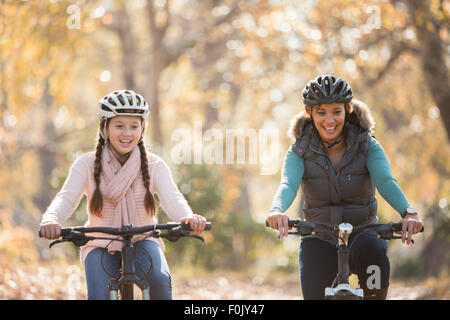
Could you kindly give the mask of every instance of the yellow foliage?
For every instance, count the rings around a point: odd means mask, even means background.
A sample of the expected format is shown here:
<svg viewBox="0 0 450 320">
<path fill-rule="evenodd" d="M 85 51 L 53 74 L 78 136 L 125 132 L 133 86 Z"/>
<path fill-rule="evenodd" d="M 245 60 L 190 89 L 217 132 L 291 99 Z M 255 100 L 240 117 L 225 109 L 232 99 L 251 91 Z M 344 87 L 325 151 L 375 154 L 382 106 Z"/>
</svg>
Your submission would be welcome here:
<svg viewBox="0 0 450 320">
<path fill-rule="evenodd" d="M 450 152 L 442 121 L 428 90 L 418 90 L 427 86 L 417 54 L 403 54 L 376 85 L 366 85 L 363 77 L 375 78 L 394 52 L 393 48 L 399 41 L 409 43 L 419 52 L 422 44 L 417 42 L 406 2 L 338 0 L 325 1 L 298 1 L 298 6 L 273 5 L 266 1 L 255 2 L 248 11 L 206 31 L 206 39 L 198 39 L 201 44 L 187 51 L 165 70 L 159 80 L 161 125 L 165 138 L 182 125 L 191 126 L 195 120 L 206 120 L 208 108 L 213 105 L 217 114 L 215 121 L 224 128 L 232 128 L 241 120 L 256 130 L 269 121 L 275 122 L 282 140 L 280 160 L 290 143 L 285 136 L 290 117 L 303 109 L 299 91 L 307 80 L 323 72 L 333 72 L 349 80 L 356 96 L 369 105 L 377 123 L 375 135 L 385 150 L 391 165 L 393 175 L 414 207 L 450 197 L 450 181 L 448 177 Z M 0 157 L 0 208 L 30 205 L 38 188 L 39 179 L 53 179 L 49 176 L 40 176 L 37 148 L 55 143 L 62 149 L 50 150 L 67 159 L 86 146 L 86 141 L 94 138 L 95 110 L 98 96 L 123 85 L 120 43 L 112 13 L 106 13 L 102 18 L 92 19 L 92 10 L 99 5 L 97 1 L 83 3 L 81 13 L 82 29 L 68 29 L 66 8 L 74 1 L 2 1 L 0 5 Z M 34 232 L 20 226 L 14 226 L 11 211 L 2 209 L 0 216 L 0 297 L 39 297 L 38 292 L 52 292 L 52 297 L 63 297 L 65 273 L 53 267 L 37 268 L 38 254 L 34 246 Z M 149 57 L 152 53 L 144 10 L 129 7 L 132 35 L 135 40 L 136 87 L 147 88 Z M 243 176 L 237 167 L 218 164 L 217 169 L 223 178 L 223 203 L 216 215 L 218 225 L 225 221 L 240 195 L 240 185 L 253 180 L 255 171 Z M 257 178 L 261 183 L 252 188 L 251 213 L 268 211 L 279 180 L 278 175 Z M 196 69 L 200 59 L 210 57 L 203 47 L 223 40 L 223 52 L 209 64 Z M 45 135 L 62 105 L 67 109 L 66 122 L 55 130 L 65 135 Z M 364 26 L 376 11 L 367 11 L 369 5 L 380 9 L 381 27 L 365 33 Z M 379 210 L 385 220 L 399 220 L 398 214 L 379 196 Z M 449 3 L 433 0 L 429 4 L 431 11 L 442 19 L 441 4 L 448 15 Z M 175 47 L 184 30 L 174 33 L 175 24 L 168 27 L 170 35 L 163 42 Z M 55 273 L 54 284 L 45 291 L 41 285 L 31 281 L 44 275 L 50 278 Z M 98 75 L 106 68 L 113 74 L 110 82 L 100 83 Z M 279 102 L 270 100 L 270 93 L 274 88 L 283 92 L 283 100 Z M 203 37 L 200 19 L 192 22 L 192 28 L 199 37 Z M 240 42 L 239 49 L 232 50 L 227 46 L 229 39 Z M 218 246 L 211 233 L 205 233 L 205 241 Z M 29 293 L 18 292 L 28 283 L 33 283 Z M 192 184 L 202 190 L 207 181 L 200 180 Z M 54 188 L 64 174 L 53 174 Z M 428 23 L 426 16 L 417 15 L 420 25 Z M 172 6 L 175 14 L 184 13 L 182 6 Z M 6 126 L 8 116 L 13 117 L 14 125 Z M 289 210 L 297 215 L 297 201 Z M 247 10 L 243 0 L 238 4 L 241 11 Z M 356 61 L 356 71 L 348 71 L 349 67 Z M 448 38 L 448 32 L 442 29 L 441 38 Z M 368 46 L 379 37 L 384 40 Z M 29 263 L 29 269 L 17 267 Z M 72 132 L 77 122 L 78 131 Z M 205 11 L 205 19 L 210 15 Z"/>
<path fill-rule="evenodd" d="M 21 157 L 16 155 L 16 163 L 13 165 L 0 168 L 0 176 L 2 177 L 0 180 L 0 202 L 7 207 L 14 207 L 19 201 L 25 201 L 35 194 L 37 190 L 37 185 L 34 175 L 30 174 L 30 172 L 38 172 L 38 168 L 35 155 L 33 152 L 27 152 Z"/>
<path fill-rule="evenodd" d="M 12 215 L 11 211 L 5 210 L 0 210 L 0 256 L 3 258 L 0 262 L 0 267 L 5 264 L 26 264 L 35 263 L 38 261 L 39 255 L 35 247 L 33 232 L 27 228 L 17 226 L 13 226 L 12 219 Z"/>
</svg>

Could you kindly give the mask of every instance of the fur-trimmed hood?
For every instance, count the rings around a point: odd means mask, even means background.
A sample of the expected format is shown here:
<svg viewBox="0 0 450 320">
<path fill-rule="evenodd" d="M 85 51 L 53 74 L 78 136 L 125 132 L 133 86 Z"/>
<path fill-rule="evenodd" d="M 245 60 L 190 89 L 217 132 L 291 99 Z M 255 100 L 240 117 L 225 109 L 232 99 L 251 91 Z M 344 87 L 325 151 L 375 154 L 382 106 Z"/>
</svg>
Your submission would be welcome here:
<svg viewBox="0 0 450 320">
<path fill-rule="evenodd" d="M 361 101 L 353 98 L 350 104 L 353 110 L 349 117 L 349 121 L 357 125 L 363 129 L 373 131 L 375 124 L 375 122 L 371 114 L 370 109 L 365 103 Z M 291 121 L 290 128 L 288 133 L 291 138 L 295 140 L 300 139 L 302 135 L 307 124 L 311 124 L 311 120 L 309 115 L 305 110 L 295 116 Z"/>
</svg>

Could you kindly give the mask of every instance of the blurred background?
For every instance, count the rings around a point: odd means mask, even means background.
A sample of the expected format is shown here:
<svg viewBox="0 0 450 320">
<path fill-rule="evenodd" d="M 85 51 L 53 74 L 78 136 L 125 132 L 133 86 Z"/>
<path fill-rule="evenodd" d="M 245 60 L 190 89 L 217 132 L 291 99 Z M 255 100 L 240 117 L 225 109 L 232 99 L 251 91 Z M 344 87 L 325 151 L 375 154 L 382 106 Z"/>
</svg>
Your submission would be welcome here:
<svg viewBox="0 0 450 320">
<path fill-rule="evenodd" d="M 279 242 L 276 232 L 266 229 L 264 222 L 279 183 L 284 154 L 292 142 L 287 134 L 291 117 L 304 110 L 300 94 L 306 82 L 320 74 L 333 73 L 347 80 L 353 88 L 354 96 L 369 105 L 376 123 L 374 135 L 386 152 L 395 178 L 425 224 L 425 233 L 416 237 L 416 243 L 409 247 L 398 241 L 389 242 L 392 282 L 390 294 L 391 299 L 450 299 L 450 223 L 450 83 L 450 2 L 441 0 L 367 0 L 245 0 L 144 0 L 14 1 L 2 0 L 0 4 L 0 299 L 85 299 L 84 269 L 80 265 L 77 248 L 68 243 L 48 249 L 49 241 L 36 237 L 41 216 L 64 182 L 71 164 L 80 154 L 93 150 L 98 136 L 97 100 L 110 91 L 126 88 L 140 92 L 149 102 L 151 114 L 145 135 L 146 146 L 167 162 L 180 189 L 193 209 L 213 222 L 213 230 L 205 234 L 205 244 L 187 240 L 166 244 L 166 254 L 173 277 L 174 299 L 288 299 L 301 297 L 298 280 L 298 239 L 293 237 Z M 200 120 L 204 131 L 210 128 L 232 129 L 241 127 L 279 130 L 279 169 L 273 175 L 261 175 L 259 166 L 254 164 L 174 164 L 169 153 L 176 143 L 171 137 L 177 128 L 191 128 Z M 399 221 L 401 216 L 378 194 L 379 216 L 382 222 Z M 86 201 L 84 197 L 77 209 L 64 226 L 83 225 L 87 219 Z M 300 217 L 301 192 L 286 214 L 293 218 Z M 160 222 L 169 221 L 161 209 Z"/>
</svg>

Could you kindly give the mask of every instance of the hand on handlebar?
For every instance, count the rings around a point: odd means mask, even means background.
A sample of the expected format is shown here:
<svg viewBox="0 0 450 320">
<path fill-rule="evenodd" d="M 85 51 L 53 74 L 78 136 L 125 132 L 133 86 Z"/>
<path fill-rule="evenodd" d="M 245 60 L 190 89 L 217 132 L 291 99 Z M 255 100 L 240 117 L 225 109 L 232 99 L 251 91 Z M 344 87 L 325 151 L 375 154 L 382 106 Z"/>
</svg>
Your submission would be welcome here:
<svg viewBox="0 0 450 320">
<path fill-rule="evenodd" d="M 271 212 L 268 216 L 266 220 L 268 224 L 268 226 L 272 228 L 273 229 L 280 231 L 279 232 L 278 238 L 280 239 L 284 238 L 288 236 L 288 230 L 292 229 L 292 227 L 289 227 L 288 224 L 289 217 L 285 214 L 280 212 Z"/>
<path fill-rule="evenodd" d="M 402 225 L 402 229 L 401 232 L 396 232 L 400 234 L 401 234 L 402 242 L 404 244 L 406 240 L 407 245 L 410 245 L 412 241 L 412 235 L 416 234 L 420 232 L 423 226 L 423 222 L 419 219 L 418 215 L 406 215 L 401 221 Z"/>
<path fill-rule="evenodd" d="M 181 222 L 189 224 L 192 230 L 190 233 L 191 234 L 199 236 L 202 234 L 205 228 L 206 224 L 206 220 L 203 216 L 196 214 L 194 214 L 190 217 L 185 217 L 181 219 Z"/>
<path fill-rule="evenodd" d="M 59 238 L 61 234 L 61 228 L 59 224 L 55 223 L 46 223 L 48 224 L 41 225 L 39 228 L 39 232 L 42 237 L 46 239 L 53 240 Z"/>
</svg>

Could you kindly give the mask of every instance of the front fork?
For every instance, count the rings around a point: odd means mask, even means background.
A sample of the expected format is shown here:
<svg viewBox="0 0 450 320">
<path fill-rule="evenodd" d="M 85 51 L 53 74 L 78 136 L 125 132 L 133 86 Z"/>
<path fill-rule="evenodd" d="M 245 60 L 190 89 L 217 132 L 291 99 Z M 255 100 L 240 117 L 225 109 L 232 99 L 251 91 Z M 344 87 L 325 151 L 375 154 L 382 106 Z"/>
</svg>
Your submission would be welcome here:
<svg viewBox="0 0 450 320">
<path fill-rule="evenodd" d="M 110 287 L 109 291 L 110 295 L 110 300 L 118 300 L 118 290 L 112 290 Z"/>
<path fill-rule="evenodd" d="M 111 285 L 109 286 L 110 300 L 119 300 L 118 295 L 118 291 L 120 290 L 113 290 Z M 142 300 L 150 300 L 150 290 L 149 288 L 146 288 L 142 289 Z M 116 280 L 110 280 L 113 281 L 118 281 Z"/>
<path fill-rule="evenodd" d="M 142 300 L 150 300 L 150 291 L 149 284 L 144 280 L 138 278 L 135 272 L 134 261 L 134 246 L 130 238 L 126 238 L 124 245 L 122 249 L 122 276 L 118 279 L 114 278 L 110 279 L 108 288 L 110 293 L 110 300 L 118 300 L 118 296 L 119 288 L 124 285 L 128 285 L 131 286 L 127 289 L 133 290 L 133 284 L 136 283 L 142 292 Z M 132 291 L 131 292 L 131 298 L 132 296 Z"/>
</svg>

